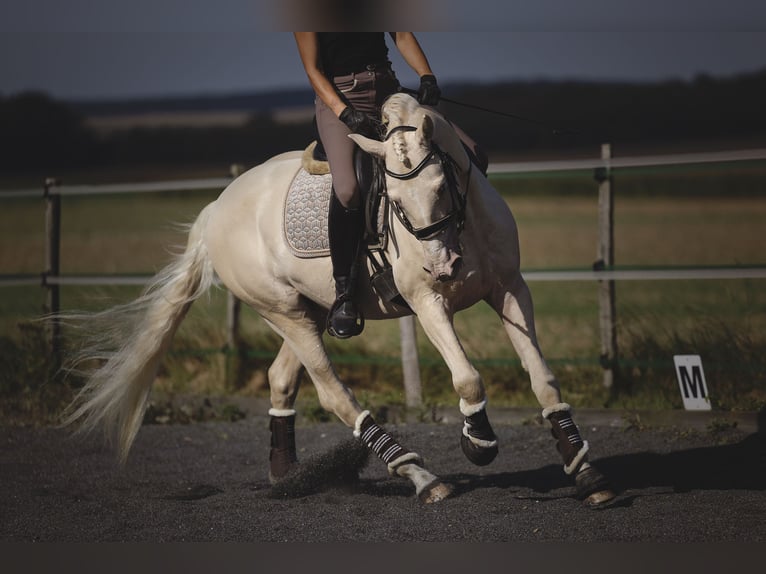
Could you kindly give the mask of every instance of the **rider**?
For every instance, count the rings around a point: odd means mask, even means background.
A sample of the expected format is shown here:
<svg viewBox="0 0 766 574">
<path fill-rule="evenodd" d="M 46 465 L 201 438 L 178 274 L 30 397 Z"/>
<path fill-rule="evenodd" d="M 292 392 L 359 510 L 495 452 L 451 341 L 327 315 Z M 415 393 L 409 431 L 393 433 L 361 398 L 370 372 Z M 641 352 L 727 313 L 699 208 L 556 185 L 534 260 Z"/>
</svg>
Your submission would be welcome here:
<svg viewBox="0 0 766 574">
<path fill-rule="evenodd" d="M 353 132 L 377 138 L 381 107 L 385 98 L 401 89 L 390 63 L 384 33 L 336 33 L 294 32 L 297 47 L 308 78 L 317 96 L 315 102 L 317 129 L 326 153 L 333 179 L 333 187 L 328 220 L 330 251 L 337 298 L 329 313 L 328 331 L 333 337 L 346 338 L 359 334 L 362 329 L 361 319 L 354 300 L 354 267 L 357 260 L 364 224 L 353 158 L 355 144 L 347 135 Z M 390 35 L 403 58 L 421 78 L 417 98 L 421 105 L 436 106 L 441 92 L 427 59 L 415 36 L 409 32 L 395 32 Z"/>
</svg>

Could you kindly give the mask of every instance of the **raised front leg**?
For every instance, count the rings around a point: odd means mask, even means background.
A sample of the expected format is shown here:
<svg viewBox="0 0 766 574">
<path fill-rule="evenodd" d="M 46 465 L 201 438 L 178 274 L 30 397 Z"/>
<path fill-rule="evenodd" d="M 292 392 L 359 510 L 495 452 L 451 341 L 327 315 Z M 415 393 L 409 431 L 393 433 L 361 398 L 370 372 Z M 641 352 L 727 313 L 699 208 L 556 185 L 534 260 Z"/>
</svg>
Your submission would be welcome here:
<svg viewBox="0 0 766 574">
<path fill-rule="evenodd" d="M 460 399 L 459 404 L 460 409 L 465 418 L 461 439 L 461 448 L 468 459 L 476 465 L 483 466 L 492 462 L 498 454 L 498 441 L 489 421 L 486 411 L 487 399 L 481 376 L 469 361 L 455 332 L 451 313 L 444 304 L 440 296 L 429 296 L 416 307 L 419 320 L 427 335 L 444 359 L 451 372 L 453 385 Z"/>
<path fill-rule="evenodd" d="M 508 286 L 499 285 L 487 300 L 499 315 L 513 346 L 520 358 L 524 369 L 529 373 L 532 389 L 542 408 L 546 409 L 562 402 L 557 380 L 545 361 L 538 344 L 535 328 L 532 298 L 527 285 L 519 272 Z"/>
</svg>

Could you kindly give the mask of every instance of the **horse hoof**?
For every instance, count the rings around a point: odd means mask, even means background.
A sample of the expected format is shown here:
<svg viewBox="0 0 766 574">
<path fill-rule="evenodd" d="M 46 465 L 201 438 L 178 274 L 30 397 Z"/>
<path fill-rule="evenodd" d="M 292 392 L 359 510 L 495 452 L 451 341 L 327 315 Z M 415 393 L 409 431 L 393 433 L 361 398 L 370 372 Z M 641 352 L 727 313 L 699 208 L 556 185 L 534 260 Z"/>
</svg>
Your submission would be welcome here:
<svg viewBox="0 0 766 574">
<path fill-rule="evenodd" d="M 606 506 L 614 500 L 616 496 L 607 479 L 597 470 L 594 467 L 590 466 L 585 469 L 580 471 L 575 478 L 578 497 L 582 499 L 584 505 L 590 508 L 601 508 Z"/>
<path fill-rule="evenodd" d="M 437 481 L 425 487 L 418 495 L 421 502 L 425 504 L 430 504 L 444 500 L 450 497 L 454 491 L 453 487 L 444 483 Z"/>
<path fill-rule="evenodd" d="M 616 494 L 612 491 L 608 489 L 592 493 L 584 499 L 583 503 L 586 507 L 594 509 L 599 508 L 603 508 L 607 506 L 616 499 Z"/>
<path fill-rule="evenodd" d="M 496 445 L 489 447 L 482 447 L 477 445 L 464 435 L 461 435 L 461 448 L 467 459 L 474 464 L 478 466 L 485 466 L 491 463 L 496 457 L 498 453 L 498 446 Z"/>
</svg>

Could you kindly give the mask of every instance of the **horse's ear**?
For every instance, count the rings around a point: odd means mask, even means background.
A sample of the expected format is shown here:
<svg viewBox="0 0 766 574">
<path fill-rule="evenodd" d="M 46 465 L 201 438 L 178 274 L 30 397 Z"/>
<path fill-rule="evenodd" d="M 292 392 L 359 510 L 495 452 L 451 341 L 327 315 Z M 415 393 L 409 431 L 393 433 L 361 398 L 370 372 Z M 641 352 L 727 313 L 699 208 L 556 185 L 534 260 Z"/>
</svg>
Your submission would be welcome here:
<svg viewBox="0 0 766 574">
<path fill-rule="evenodd" d="M 441 117 L 432 118 L 434 128 L 433 141 L 451 156 L 456 159 L 462 157 L 465 153 L 464 149 L 455 131 L 454 127 Z"/>
<path fill-rule="evenodd" d="M 383 142 L 365 137 L 359 134 L 349 134 L 349 136 L 361 149 L 370 154 L 379 158 L 384 159 L 385 157 L 385 147 Z"/>
<path fill-rule="evenodd" d="M 428 114 L 424 113 L 418 129 L 418 134 L 424 142 L 428 142 L 432 139 L 434 131 L 434 124 L 432 118 Z"/>
</svg>

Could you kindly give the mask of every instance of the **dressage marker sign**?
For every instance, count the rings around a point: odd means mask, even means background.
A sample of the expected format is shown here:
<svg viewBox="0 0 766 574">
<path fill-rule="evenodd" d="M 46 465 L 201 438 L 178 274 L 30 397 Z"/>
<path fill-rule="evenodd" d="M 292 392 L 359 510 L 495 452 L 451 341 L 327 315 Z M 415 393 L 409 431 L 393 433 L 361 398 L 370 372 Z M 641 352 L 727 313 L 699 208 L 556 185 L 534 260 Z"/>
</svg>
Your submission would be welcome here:
<svg viewBox="0 0 766 574">
<path fill-rule="evenodd" d="M 711 405 L 709 395 L 706 384 L 701 359 L 699 355 L 675 355 L 674 360 L 676 372 L 683 401 L 686 410 L 711 410 Z"/>
</svg>

